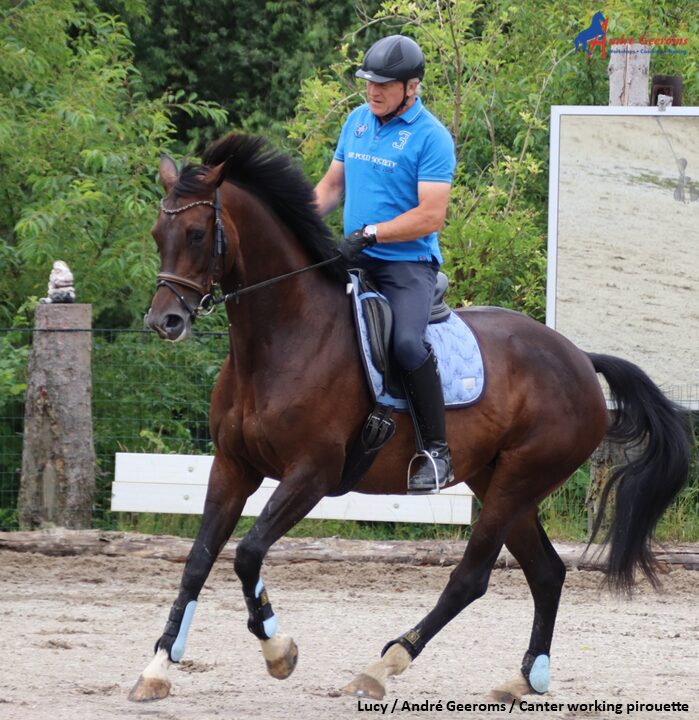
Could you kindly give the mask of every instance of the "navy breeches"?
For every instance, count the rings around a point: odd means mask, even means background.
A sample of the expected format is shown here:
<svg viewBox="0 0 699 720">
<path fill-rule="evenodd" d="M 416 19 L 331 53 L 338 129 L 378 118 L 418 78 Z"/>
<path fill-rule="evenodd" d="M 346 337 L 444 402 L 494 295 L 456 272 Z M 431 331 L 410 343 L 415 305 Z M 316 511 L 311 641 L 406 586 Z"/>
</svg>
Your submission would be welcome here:
<svg viewBox="0 0 699 720">
<path fill-rule="evenodd" d="M 361 265 L 370 275 L 380 293 L 386 297 L 392 309 L 394 318 L 392 337 L 392 351 L 396 361 L 403 371 L 412 371 L 422 365 L 428 356 L 430 349 L 424 338 L 432 306 L 438 266 L 436 262 L 384 261 L 364 256 Z"/>
</svg>

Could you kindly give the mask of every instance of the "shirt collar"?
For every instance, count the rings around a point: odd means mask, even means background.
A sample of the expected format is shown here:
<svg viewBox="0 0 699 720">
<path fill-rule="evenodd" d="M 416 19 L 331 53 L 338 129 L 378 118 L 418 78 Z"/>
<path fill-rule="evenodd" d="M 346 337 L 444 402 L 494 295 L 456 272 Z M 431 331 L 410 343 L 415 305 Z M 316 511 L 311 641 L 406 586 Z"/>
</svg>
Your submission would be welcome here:
<svg viewBox="0 0 699 720">
<path fill-rule="evenodd" d="M 402 114 L 397 116 L 397 119 L 402 120 L 408 124 L 412 124 L 417 118 L 425 107 L 422 104 L 421 98 L 418 96 L 412 106 Z"/>
<path fill-rule="evenodd" d="M 405 112 L 395 117 L 390 121 L 397 120 L 402 121 L 408 124 L 412 124 L 419 116 L 424 109 L 422 102 L 420 97 L 416 97 L 416 99 L 412 106 Z M 377 126 L 381 127 L 382 125 L 379 118 L 370 111 L 368 102 L 365 106 L 369 114 Z"/>
</svg>

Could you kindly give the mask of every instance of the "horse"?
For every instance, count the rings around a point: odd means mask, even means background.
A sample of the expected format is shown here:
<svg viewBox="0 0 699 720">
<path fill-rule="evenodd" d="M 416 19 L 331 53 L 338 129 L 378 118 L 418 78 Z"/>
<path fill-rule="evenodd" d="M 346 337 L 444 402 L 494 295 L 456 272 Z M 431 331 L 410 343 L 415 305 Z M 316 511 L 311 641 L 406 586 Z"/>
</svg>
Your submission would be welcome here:
<svg viewBox="0 0 699 720">
<path fill-rule="evenodd" d="M 230 348 L 211 396 L 210 429 L 215 449 L 201 525 L 184 568 L 180 588 L 152 658 L 128 695 L 134 701 L 160 699 L 171 691 L 167 668 L 181 659 L 197 599 L 218 554 L 230 538 L 247 500 L 266 476 L 280 481 L 253 526 L 237 545 L 234 563 L 248 611 L 248 629 L 259 639 L 269 674 L 278 679 L 288 677 L 297 663 L 298 649 L 291 636 L 277 632 L 278 621 L 260 573 L 267 550 L 326 496 L 338 491 L 346 459 L 372 405 L 356 340 L 345 266 L 339 258 L 331 232 L 316 212 L 312 186 L 288 156 L 273 149 L 260 137 L 232 133 L 212 144 L 199 163 L 178 168 L 173 160 L 163 155 L 158 173 L 166 193 L 152 231 L 162 262 L 146 324 L 165 340 L 178 342 L 190 336 L 195 317 L 223 304 L 228 316 Z M 408 631 L 389 641 L 379 658 L 356 676 L 343 691 L 361 697 L 383 699 L 388 677 L 401 674 L 452 619 L 486 591 L 494 564 L 504 544 L 523 568 L 535 605 L 530 641 L 515 678 L 493 689 L 496 697 L 519 698 L 528 693 L 545 693 L 549 686 L 552 637 L 566 570 L 539 521 L 537 505 L 571 476 L 607 435 L 637 445 L 635 456 L 615 472 L 603 497 L 601 517 L 612 486 L 617 491 L 606 562 L 609 584 L 621 590 L 631 588 L 638 568 L 656 583 L 657 569 L 650 543 L 655 524 L 689 476 L 689 442 L 682 414 L 639 367 L 621 358 L 584 352 L 557 332 L 518 312 L 486 306 L 456 310 L 457 317 L 472 328 L 483 352 L 487 384 L 477 404 L 447 411 L 447 432 L 457 483 L 466 482 L 482 504 L 465 551 L 432 610 Z M 394 433 L 354 489 L 363 493 L 406 493 L 406 474 L 416 441 L 409 416 L 399 412 Z M 597 373 L 605 376 L 617 411 L 611 419 Z"/>
<path fill-rule="evenodd" d="M 592 50 L 588 48 L 588 42 L 598 41 L 596 44 L 601 44 L 604 50 L 604 40 L 605 40 L 608 21 L 599 10 L 593 17 L 589 26 L 576 35 L 574 39 L 574 47 L 576 51 L 582 49 L 590 58 Z"/>
</svg>

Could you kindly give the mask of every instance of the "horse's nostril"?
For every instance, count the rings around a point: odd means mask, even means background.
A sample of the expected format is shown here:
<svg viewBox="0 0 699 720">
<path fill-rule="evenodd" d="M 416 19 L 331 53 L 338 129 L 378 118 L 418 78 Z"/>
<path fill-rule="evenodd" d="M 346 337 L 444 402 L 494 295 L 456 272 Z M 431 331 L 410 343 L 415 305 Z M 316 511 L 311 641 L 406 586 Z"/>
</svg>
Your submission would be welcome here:
<svg viewBox="0 0 699 720">
<path fill-rule="evenodd" d="M 168 314 L 165 319 L 164 328 L 169 335 L 175 336 L 180 335 L 183 329 L 184 323 L 183 318 L 178 315 L 172 314 Z"/>
</svg>

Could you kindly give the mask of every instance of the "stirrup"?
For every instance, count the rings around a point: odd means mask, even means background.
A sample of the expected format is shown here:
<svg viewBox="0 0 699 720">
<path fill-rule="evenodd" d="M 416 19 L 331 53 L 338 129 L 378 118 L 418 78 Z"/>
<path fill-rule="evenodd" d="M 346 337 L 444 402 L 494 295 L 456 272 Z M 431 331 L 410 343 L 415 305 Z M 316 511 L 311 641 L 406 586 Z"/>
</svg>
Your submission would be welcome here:
<svg viewBox="0 0 699 720">
<path fill-rule="evenodd" d="M 435 459 L 430 452 L 424 449 L 416 453 L 410 460 L 407 471 L 407 492 L 410 494 L 439 494 L 441 487 L 439 483 L 439 475 L 437 465 Z M 434 488 L 418 489 L 414 489 L 410 487 L 411 471 L 414 461 L 423 457 L 428 458 L 432 466 L 435 483 Z M 444 484 L 446 485 L 449 479 L 447 475 Z"/>
</svg>

